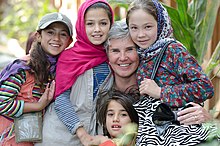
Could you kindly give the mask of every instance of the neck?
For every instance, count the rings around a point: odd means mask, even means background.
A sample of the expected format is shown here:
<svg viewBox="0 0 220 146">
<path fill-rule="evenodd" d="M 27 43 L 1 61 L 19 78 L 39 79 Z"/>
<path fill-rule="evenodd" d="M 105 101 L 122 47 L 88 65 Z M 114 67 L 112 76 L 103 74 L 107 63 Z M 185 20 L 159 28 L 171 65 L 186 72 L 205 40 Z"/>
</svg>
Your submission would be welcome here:
<svg viewBox="0 0 220 146">
<path fill-rule="evenodd" d="M 115 84 L 114 82 L 115 86 L 115 89 L 120 91 L 122 92 L 126 92 L 124 91 L 130 87 L 130 86 L 138 84 L 137 83 L 136 74 L 133 74 L 132 76 L 124 78 L 116 76 L 115 77 Z"/>
</svg>

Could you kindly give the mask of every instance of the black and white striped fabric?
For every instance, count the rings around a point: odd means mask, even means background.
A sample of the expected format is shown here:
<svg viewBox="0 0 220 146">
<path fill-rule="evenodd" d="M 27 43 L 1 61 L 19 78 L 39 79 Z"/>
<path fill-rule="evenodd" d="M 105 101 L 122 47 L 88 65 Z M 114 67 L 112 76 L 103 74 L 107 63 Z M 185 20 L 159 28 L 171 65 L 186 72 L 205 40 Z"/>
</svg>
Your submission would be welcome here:
<svg viewBox="0 0 220 146">
<path fill-rule="evenodd" d="M 139 119 L 139 126 L 136 145 L 139 146 L 190 146 L 194 146 L 203 142 L 208 138 L 210 133 L 216 131 L 216 127 L 212 127 L 215 129 L 209 129 L 209 130 L 202 125 L 192 125 L 188 126 L 184 125 L 180 125 L 180 126 L 172 124 L 168 126 L 166 130 L 162 135 L 158 136 L 156 125 L 153 123 L 152 118 L 153 113 L 156 109 L 156 108 L 160 103 L 161 102 L 150 97 L 145 97 L 145 98 L 136 103 L 134 106 L 138 113 Z"/>
</svg>

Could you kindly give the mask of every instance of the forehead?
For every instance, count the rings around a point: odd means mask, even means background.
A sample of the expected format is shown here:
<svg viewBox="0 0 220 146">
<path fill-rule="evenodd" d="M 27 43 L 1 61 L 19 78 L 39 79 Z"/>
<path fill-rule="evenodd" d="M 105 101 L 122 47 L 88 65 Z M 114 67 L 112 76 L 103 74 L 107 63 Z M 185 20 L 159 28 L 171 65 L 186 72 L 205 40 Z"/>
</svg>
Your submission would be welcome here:
<svg viewBox="0 0 220 146">
<path fill-rule="evenodd" d="M 131 46 L 135 46 L 134 42 L 132 40 L 128 35 L 127 37 L 114 39 L 110 39 L 109 42 L 110 43 L 109 48 L 119 47 L 117 48 L 120 49 L 126 48 Z"/>
<path fill-rule="evenodd" d="M 120 103 L 115 100 L 111 100 L 108 105 L 108 110 L 115 111 L 121 110 L 125 110 L 125 109 Z"/>
<path fill-rule="evenodd" d="M 134 10 L 130 15 L 129 20 L 129 25 L 130 23 L 131 22 L 135 24 L 143 23 L 156 22 L 155 18 L 149 13 L 147 12 L 142 9 L 136 9 L 138 10 Z"/>
<path fill-rule="evenodd" d="M 109 20 L 108 14 L 107 13 L 105 9 L 103 8 L 92 8 L 88 10 L 85 15 L 85 21 L 92 20 L 104 20 L 102 19 L 107 20 L 105 19 Z"/>
</svg>

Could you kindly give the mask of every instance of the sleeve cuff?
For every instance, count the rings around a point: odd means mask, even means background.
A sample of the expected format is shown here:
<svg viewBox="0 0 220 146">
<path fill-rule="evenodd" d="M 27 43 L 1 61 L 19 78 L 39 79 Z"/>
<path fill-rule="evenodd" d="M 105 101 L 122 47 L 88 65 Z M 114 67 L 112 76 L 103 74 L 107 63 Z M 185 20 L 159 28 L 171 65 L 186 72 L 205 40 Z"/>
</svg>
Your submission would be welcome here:
<svg viewBox="0 0 220 146">
<path fill-rule="evenodd" d="M 22 115 L 23 113 L 24 105 L 24 101 L 22 100 L 17 101 L 20 102 L 21 106 L 19 110 L 14 116 L 14 117 L 18 117 Z"/>
<path fill-rule="evenodd" d="M 78 124 L 77 122 L 71 132 L 72 134 L 76 134 L 77 129 L 85 126 L 84 125 L 82 122 L 78 122 Z"/>
</svg>

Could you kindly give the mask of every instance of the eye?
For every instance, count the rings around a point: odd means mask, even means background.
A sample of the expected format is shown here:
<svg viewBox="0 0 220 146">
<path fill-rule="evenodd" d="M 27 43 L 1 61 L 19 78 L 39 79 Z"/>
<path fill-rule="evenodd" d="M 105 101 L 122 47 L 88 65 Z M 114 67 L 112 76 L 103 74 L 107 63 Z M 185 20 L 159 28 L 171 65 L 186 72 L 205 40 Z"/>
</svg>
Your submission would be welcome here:
<svg viewBox="0 0 220 146">
<path fill-rule="evenodd" d="M 145 29 L 150 29 L 154 26 L 151 25 L 147 25 L 146 24 Z"/>
<path fill-rule="evenodd" d="M 138 29 L 137 28 L 136 26 L 132 26 L 131 25 L 130 30 L 134 31 Z"/>
<path fill-rule="evenodd" d="M 49 30 L 46 32 L 50 35 L 53 35 L 54 33 L 54 31 L 53 30 Z"/>
<path fill-rule="evenodd" d="M 124 112 L 120 114 L 122 117 L 127 117 L 128 115 L 128 113 L 126 112 Z"/>
<path fill-rule="evenodd" d="M 67 32 L 63 32 L 62 31 L 61 36 L 67 37 L 68 35 L 68 33 Z"/>
<path fill-rule="evenodd" d="M 107 22 L 101 22 L 101 26 L 102 24 L 104 26 L 108 24 Z"/>
<path fill-rule="evenodd" d="M 107 113 L 108 118 L 109 117 L 111 117 L 115 114 L 111 113 Z"/>
<path fill-rule="evenodd" d="M 88 26 L 92 26 L 94 24 L 91 22 L 86 22 L 87 27 Z"/>
<path fill-rule="evenodd" d="M 128 51 L 130 52 L 134 50 L 136 51 L 136 50 L 135 46 L 131 46 L 133 47 L 128 47 L 127 50 Z"/>
<path fill-rule="evenodd" d="M 115 53 L 121 52 L 118 50 L 120 49 L 111 49 L 110 52 Z"/>
</svg>

